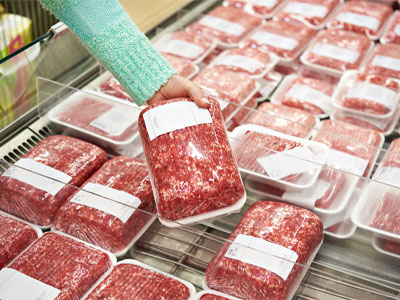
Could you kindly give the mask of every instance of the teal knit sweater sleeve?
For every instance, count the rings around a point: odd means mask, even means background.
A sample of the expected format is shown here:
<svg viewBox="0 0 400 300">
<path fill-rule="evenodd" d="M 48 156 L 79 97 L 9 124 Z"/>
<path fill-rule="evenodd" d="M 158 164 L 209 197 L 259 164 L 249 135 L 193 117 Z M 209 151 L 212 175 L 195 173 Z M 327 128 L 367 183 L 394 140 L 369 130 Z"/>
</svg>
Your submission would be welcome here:
<svg viewBox="0 0 400 300">
<path fill-rule="evenodd" d="M 42 5 L 55 15 L 75 32 L 85 46 L 118 80 L 139 106 L 153 96 L 160 88 L 176 71 L 170 67 L 166 61 L 152 46 L 146 37 L 133 22 L 117 0 L 41 0 Z"/>
</svg>

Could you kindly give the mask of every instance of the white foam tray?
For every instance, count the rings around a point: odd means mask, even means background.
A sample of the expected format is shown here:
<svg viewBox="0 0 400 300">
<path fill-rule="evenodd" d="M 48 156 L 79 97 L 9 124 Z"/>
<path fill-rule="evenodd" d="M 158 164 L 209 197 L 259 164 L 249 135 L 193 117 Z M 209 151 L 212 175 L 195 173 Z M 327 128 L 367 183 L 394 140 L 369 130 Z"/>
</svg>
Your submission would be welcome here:
<svg viewBox="0 0 400 300">
<path fill-rule="evenodd" d="M 324 231 L 324 234 L 339 239 L 347 239 L 351 237 L 355 232 L 357 228 L 357 226 L 349 220 L 347 220 L 340 222 L 340 223 L 336 232 L 336 233 L 331 232 L 327 230 Z"/>
<path fill-rule="evenodd" d="M 400 255 L 386 250 L 384 250 L 384 243 L 387 241 L 385 240 L 375 236 L 373 236 L 372 241 L 372 245 L 374 249 L 383 254 L 394 257 L 398 259 L 400 259 Z"/>
</svg>

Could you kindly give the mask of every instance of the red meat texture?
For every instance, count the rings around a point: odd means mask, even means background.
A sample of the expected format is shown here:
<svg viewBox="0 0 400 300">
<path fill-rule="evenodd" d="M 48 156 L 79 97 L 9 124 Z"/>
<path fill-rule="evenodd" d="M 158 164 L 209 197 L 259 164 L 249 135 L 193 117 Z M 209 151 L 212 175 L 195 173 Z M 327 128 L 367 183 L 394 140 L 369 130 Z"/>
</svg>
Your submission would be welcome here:
<svg viewBox="0 0 400 300">
<path fill-rule="evenodd" d="M 327 0 L 323 1 L 317 0 L 290 0 L 286 5 L 281 11 L 276 18 L 288 18 L 297 20 L 302 22 L 308 25 L 319 26 L 323 25 L 323 24 L 327 19 L 331 13 L 336 7 L 339 3 L 339 0 Z M 287 10 L 288 6 L 289 8 L 293 5 L 302 5 L 300 4 L 313 5 L 320 10 L 326 10 L 326 14 L 316 14 L 310 13 L 310 9 L 304 8 L 293 13 L 291 10 Z M 304 13 L 308 10 L 308 14 Z"/>
<path fill-rule="evenodd" d="M 366 99 L 360 98 L 349 97 L 345 95 L 342 100 L 342 106 L 353 109 L 372 114 L 383 115 L 389 113 L 392 109 L 380 103 Z M 358 73 L 355 84 L 360 83 L 367 83 L 377 85 L 385 88 L 391 90 L 396 93 L 399 93 L 399 86 L 398 82 L 381 75 L 362 73 Z"/>
<path fill-rule="evenodd" d="M 111 78 L 104 82 L 99 86 L 100 91 L 104 93 L 130 102 L 134 102 L 132 99 L 126 91 L 115 77 L 111 77 Z"/>
<path fill-rule="evenodd" d="M 187 60 L 180 58 L 167 54 L 163 54 L 163 56 L 167 61 L 172 68 L 177 71 L 179 75 L 183 77 L 188 78 L 192 76 L 196 70 L 196 68 L 192 63 Z"/>
<path fill-rule="evenodd" d="M 318 80 L 322 82 L 324 82 L 324 84 L 328 84 L 328 83 L 335 86 L 339 81 L 340 77 L 327 74 L 312 69 L 303 65 L 300 70 L 300 76 Z"/>
<path fill-rule="evenodd" d="M 297 85 L 304 85 L 323 93 L 329 97 L 333 94 L 335 86 L 327 82 L 321 80 L 303 77 L 297 77 L 288 88 L 285 94 L 282 99 L 282 104 L 300 109 L 308 112 L 315 115 L 318 115 L 326 113 L 321 108 L 310 102 L 307 102 L 297 98 L 291 96 L 286 94 L 290 91 L 290 89 Z"/>
<path fill-rule="evenodd" d="M 206 294 L 201 296 L 200 300 L 228 300 L 230 299 L 217 295 L 210 294 Z"/>
<path fill-rule="evenodd" d="M 269 51 L 274 53 L 280 57 L 286 59 L 294 59 L 299 56 L 301 51 L 315 34 L 315 30 L 308 27 L 302 23 L 294 20 L 279 19 L 275 20 L 271 20 L 261 27 L 258 30 L 243 41 L 244 46 L 246 46 L 260 49 L 262 51 L 267 52 Z M 285 47 L 280 44 L 284 42 L 275 43 L 271 42 L 266 43 L 261 39 L 254 38 L 254 34 L 261 34 L 263 33 L 272 34 L 276 36 L 276 40 L 284 38 L 289 38 L 294 40 L 292 46 Z M 269 40 L 269 37 L 264 40 Z"/>
<path fill-rule="evenodd" d="M 238 104 L 244 105 L 246 103 L 243 103 L 256 88 L 256 83 L 254 79 L 239 73 L 232 72 L 228 72 L 222 69 L 215 67 L 209 67 L 205 69 L 193 79 L 193 82 L 200 86 L 204 91 L 208 95 L 216 98 L 235 103 L 236 104 L 229 104 L 221 110 L 225 120 L 230 117 L 232 113 L 238 109 Z"/>
<path fill-rule="evenodd" d="M 353 0 L 347 2 L 338 12 L 335 17 L 332 21 L 330 25 L 331 28 L 341 29 L 369 36 L 377 36 L 383 26 L 393 12 L 393 9 L 389 6 L 384 4 L 376 3 L 368 1 L 363 1 Z M 351 13 L 374 18 L 379 24 L 376 28 L 370 28 L 366 26 L 352 24 L 345 21 L 341 21 L 340 18 L 342 13 Z"/>
<path fill-rule="evenodd" d="M 297 74 L 299 69 L 299 65 L 295 63 L 293 63 L 288 65 L 282 64 L 278 64 L 274 67 L 274 71 L 279 73 L 285 76 L 288 75 L 293 74 Z"/>
<path fill-rule="evenodd" d="M 378 209 L 375 214 L 375 218 L 371 221 L 370 226 L 392 233 L 396 234 L 400 234 L 400 221 L 399 223 L 400 217 L 400 199 L 399 195 L 389 192 L 385 192 L 385 193 Z"/>
<path fill-rule="evenodd" d="M 317 121 L 313 115 L 302 110 L 278 104 L 273 104 L 268 102 L 264 102 L 256 109 L 260 112 L 254 112 L 245 123 L 258 125 L 280 132 L 290 135 L 303 138 L 307 138 L 307 137 L 316 125 Z"/>
<path fill-rule="evenodd" d="M 338 120 L 343 122 L 348 123 L 353 125 L 362 127 L 378 131 L 380 132 L 384 132 L 387 128 L 386 128 L 383 130 L 372 123 L 367 122 L 358 118 L 350 116 L 343 116 L 343 118 L 339 118 Z"/>
<path fill-rule="evenodd" d="M 398 139 L 393 140 L 386 154 L 381 163 L 383 167 L 391 167 L 400 168 L 400 138 L 396 138 Z"/>
<path fill-rule="evenodd" d="M 147 108 L 142 112 L 139 118 L 139 127 L 144 151 L 152 180 L 153 188 L 157 205 L 157 210 L 161 217 L 171 220 L 178 220 L 233 205 L 246 195 L 229 142 L 218 102 L 210 97 L 211 106 L 208 110 L 213 121 L 211 123 L 188 127 L 161 135 L 150 141 L 143 118 L 144 112 L 159 106 L 181 101 L 191 101 L 187 98 L 179 98 L 166 101 Z"/>
<path fill-rule="evenodd" d="M 229 131 L 233 131 L 236 127 L 240 126 L 246 118 L 250 115 L 251 111 L 249 108 L 254 109 L 256 108 L 257 104 L 256 98 L 252 97 L 244 106 L 247 108 L 240 108 L 238 112 L 234 115 L 230 121 L 226 123 L 227 130 Z"/>
<path fill-rule="evenodd" d="M 400 255 L 400 244 L 390 241 L 386 241 L 383 248 L 384 250 L 395 254 Z"/>
<path fill-rule="evenodd" d="M 400 36 L 398 33 L 398 27 L 397 27 L 400 23 L 400 12 L 398 11 L 396 11 L 394 16 L 392 22 L 387 30 L 381 39 L 382 42 L 386 44 L 387 43 L 400 44 Z"/>
<path fill-rule="evenodd" d="M 79 300 L 84 294 L 111 266 L 111 262 L 109 257 L 106 253 L 64 236 L 54 233 L 47 233 L 30 247 L 8 267 L 11 268 L 42 282 L 60 290 L 62 292 L 54 300 Z"/>
<path fill-rule="evenodd" d="M 47 138 L 37 145 L 23 157 L 38 162 L 62 172 L 72 177 L 71 181 L 54 196 L 44 191 L 25 183 L 10 177 L 0 176 L 0 209 L 38 225 L 43 226 L 48 226 L 52 224 L 57 210 L 77 188 L 84 182 L 107 161 L 107 155 L 103 150 L 96 146 L 86 142 L 66 136 L 56 135 Z"/>
<path fill-rule="evenodd" d="M 356 156 L 368 160 L 369 163 L 365 171 L 364 176 L 367 176 L 371 167 L 373 167 L 372 162 L 378 151 L 382 140 L 382 136 L 377 131 L 369 129 L 338 121 L 323 120 L 321 128 L 313 139 L 315 141 L 323 143 L 329 146 L 330 148 Z"/>
<path fill-rule="evenodd" d="M 149 174 L 145 162 L 134 158 L 118 156 L 110 160 L 101 167 L 93 176 L 88 179 L 82 187 L 89 183 L 99 184 L 114 189 L 125 192 L 140 199 L 141 203 L 137 211 L 136 209 L 126 222 L 124 222 L 113 215 L 101 210 L 73 202 L 70 202 L 76 193 L 59 209 L 55 219 L 55 228 L 75 237 L 98 246 L 114 253 L 123 250 L 150 220 L 152 215 L 143 211 L 155 213 L 154 197 L 153 196 Z"/>
<path fill-rule="evenodd" d="M 5 216 L 0 215 L 0 270 L 4 267 L 9 263 L 19 254 L 25 249 L 34 241 L 38 238 L 36 231 L 30 226 L 24 223 Z"/>
<path fill-rule="evenodd" d="M 202 62 L 206 65 L 208 65 L 212 63 L 223 51 L 222 49 L 216 48 L 208 55 L 204 58 Z"/>
<path fill-rule="evenodd" d="M 284 0 L 277 0 L 275 4 L 272 6 L 262 5 L 252 4 L 248 2 L 245 0 L 227 0 L 226 2 L 228 6 L 234 7 L 242 9 L 246 9 L 250 8 L 250 9 L 253 13 L 258 14 L 262 16 L 271 14 Z"/>
<path fill-rule="evenodd" d="M 155 300 L 161 299 L 166 300 L 186 300 L 190 298 L 190 293 L 187 287 L 179 281 L 156 272 L 136 265 L 122 263 L 115 266 L 112 271 L 90 294 L 86 300 L 112 299 L 115 300 L 138 299 Z"/>
<path fill-rule="evenodd" d="M 360 68 L 365 56 L 371 45 L 371 41 L 365 36 L 356 33 L 340 30 L 323 30 L 318 35 L 313 45 L 311 45 L 310 50 L 305 60 L 313 64 L 332 69 L 342 71 L 356 69 Z M 319 51 L 315 53 L 315 46 L 322 46 L 326 47 L 325 44 L 329 47 L 334 46 L 347 50 L 353 51 L 355 55 L 358 53 L 358 57 L 353 60 L 347 60 L 344 58 L 326 56 Z"/>
<path fill-rule="evenodd" d="M 400 60 L 400 45 L 394 44 L 378 44 L 374 50 L 373 54 L 367 64 L 365 68 L 365 72 L 379 74 L 383 76 L 400 79 L 400 72 L 396 67 Z M 389 63 L 377 63 L 377 59 L 382 59 L 382 57 L 385 61 L 389 59 Z M 391 65 L 394 68 L 390 68 Z"/>
<path fill-rule="evenodd" d="M 204 35 L 211 38 L 214 38 L 225 44 L 234 45 L 238 44 L 251 30 L 260 25 L 262 20 L 258 17 L 254 16 L 239 9 L 231 7 L 226 7 L 220 6 L 208 13 L 206 17 L 209 16 L 219 18 L 230 22 L 235 23 L 243 28 L 243 32 L 235 32 L 235 34 L 231 34 L 214 28 L 203 25 L 201 23 L 203 19 L 201 19 L 188 27 L 187 30 L 191 32 Z"/>
<path fill-rule="evenodd" d="M 242 299 L 255 300 L 267 299 L 271 300 L 286 299 L 294 284 L 304 267 L 300 265 L 294 265 L 287 279 L 283 280 L 280 276 L 263 268 L 224 256 L 231 244 L 239 234 L 249 235 L 280 245 L 297 253 L 298 255 L 297 263 L 306 264 L 311 256 L 323 239 L 323 225 L 319 218 L 310 211 L 287 204 L 278 202 L 260 201 L 252 205 L 243 217 L 230 236 L 229 241 L 224 244 L 207 267 L 205 277 L 208 287 Z"/>
</svg>

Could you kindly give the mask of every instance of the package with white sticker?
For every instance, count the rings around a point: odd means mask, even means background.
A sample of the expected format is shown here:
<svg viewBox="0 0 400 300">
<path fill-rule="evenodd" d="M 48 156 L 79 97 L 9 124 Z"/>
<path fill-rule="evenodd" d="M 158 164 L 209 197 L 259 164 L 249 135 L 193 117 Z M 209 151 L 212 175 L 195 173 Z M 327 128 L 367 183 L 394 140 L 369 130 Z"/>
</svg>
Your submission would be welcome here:
<svg viewBox="0 0 400 300">
<path fill-rule="evenodd" d="M 400 187 L 400 138 L 396 138 L 398 139 L 393 140 L 391 144 L 374 175 L 373 178 L 378 181 L 390 184 L 395 186 Z"/>
<path fill-rule="evenodd" d="M 378 44 L 375 48 L 365 68 L 365 72 L 373 73 L 392 78 L 399 79 L 400 77 L 400 44 Z"/>
<path fill-rule="evenodd" d="M 306 85 L 295 85 L 287 92 L 286 97 L 297 99 L 304 102 L 308 102 L 320 108 L 324 113 L 329 112 L 332 108 L 330 97 L 325 94 Z"/>
<path fill-rule="evenodd" d="M 355 171 L 355 175 L 360 176 L 364 174 L 367 167 L 369 163 L 369 161 L 365 159 L 340 151 L 334 149 L 330 149 L 329 155 L 325 164 L 335 167 L 339 168 L 343 166 L 350 166 L 354 167 Z"/>
<path fill-rule="evenodd" d="M 292 51 L 297 47 L 299 42 L 295 39 L 293 38 L 287 37 L 277 34 L 264 31 L 256 31 L 251 37 L 254 41 L 258 43 L 267 45 L 276 48 Z"/>
<path fill-rule="evenodd" d="M 390 19 L 388 23 L 387 29 L 386 29 L 381 38 L 380 41 L 383 44 L 390 44 L 388 43 L 400 44 L 400 11 L 395 11 L 395 12 Z"/>
<path fill-rule="evenodd" d="M 285 0 L 225 0 L 223 4 L 227 6 L 243 9 L 243 10 L 248 12 L 261 18 L 266 19 L 272 18 L 281 7 Z"/>
<path fill-rule="evenodd" d="M 242 35 L 245 31 L 246 29 L 241 25 L 237 23 L 231 22 L 227 20 L 216 17 L 210 16 L 206 16 L 200 20 L 199 24 L 216 30 L 221 31 L 230 35 L 238 36 Z"/>
<path fill-rule="evenodd" d="M 400 71 L 400 59 L 387 56 L 380 55 L 376 55 L 373 59 L 370 64 L 373 66 L 376 66 L 388 69 L 392 69 L 396 71 Z"/>
<path fill-rule="evenodd" d="M 343 48 L 332 44 L 316 43 L 310 52 L 316 55 L 322 56 L 350 63 L 353 63 L 359 58 L 360 54 L 359 52 L 352 50 Z"/>
<path fill-rule="evenodd" d="M 400 168 L 394 167 L 384 167 L 379 169 L 378 169 L 376 173 L 374 174 L 374 178 L 375 180 L 393 185 L 397 187 L 400 187 Z"/>
<path fill-rule="evenodd" d="M 373 31 L 377 31 L 380 25 L 380 21 L 376 18 L 354 13 L 344 12 L 345 13 L 341 13 L 336 16 L 336 20 L 341 21 L 339 22 L 347 23 L 353 25 L 365 27 Z"/>
</svg>

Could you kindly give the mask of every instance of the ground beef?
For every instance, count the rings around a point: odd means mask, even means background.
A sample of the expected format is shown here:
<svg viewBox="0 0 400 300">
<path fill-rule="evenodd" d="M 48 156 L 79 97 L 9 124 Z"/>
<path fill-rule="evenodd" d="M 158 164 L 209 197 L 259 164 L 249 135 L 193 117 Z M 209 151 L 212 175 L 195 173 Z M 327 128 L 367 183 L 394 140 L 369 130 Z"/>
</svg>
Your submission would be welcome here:
<svg viewBox="0 0 400 300">
<path fill-rule="evenodd" d="M 289 60 L 293 60 L 297 58 L 310 40 L 316 33 L 316 31 L 308 27 L 302 23 L 294 20 L 279 19 L 267 21 L 267 23 L 258 29 L 243 41 L 244 46 L 249 46 L 254 48 L 258 48 L 262 51 L 271 51 L 283 59 Z"/>
<path fill-rule="evenodd" d="M 277 8 L 284 0 L 269 1 L 265 1 L 264 5 L 261 4 L 261 1 L 258 1 L 258 3 L 251 3 L 255 1 L 241 0 L 226 0 L 225 2 L 227 6 L 235 7 L 237 8 L 244 9 L 244 10 L 252 12 L 253 14 L 257 14 L 264 17 L 272 14 Z"/>
<path fill-rule="evenodd" d="M 202 295 L 199 300 L 229 300 L 229 298 L 223 297 L 218 295 L 210 294 L 204 294 L 206 295 Z"/>
<path fill-rule="evenodd" d="M 219 56 L 224 50 L 216 48 L 217 49 L 215 49 L 208 55 L 203 59 L 203 63 L 206 65 L 208 65 L 213 62 L 215 58 Z"/>
<path fill-rule="evenodd" d="M 395 242 L 390 241 L 387 241 L 384 243 L 383 250 L 399 255 L 400 255 L 400 244 Z"/>
<path fill-rule="evenodd" d="M 303 64 L 301 68 L 299 74 L 303 77 L 305 77 L 318 80 L 323 82 L 327 84 L 336 85 L 337 85 L 340 79 L 340 77 L 327 74 L 320 71 L 317 71 L 304 65 Z"/>
<path fill-rule="evenodd" d="M 389 43 L 400 44 L 400 11 L 396 11 L 395 13 L 392 21 L 386 32 L 382 35 L 381 42 L 385 44 Z"/>
<path fill-rule="evenodd" d="M 340 121 L 354 125 L 370 129 L 375 130 L 382 133 L 388 130 L 388 128 L 393 120 L 386 120 L 374 119 L 367 116 L 360 116 L 355 113 L 346 112 L 342 111 L 339 111 L 335 112 L 335 120 Z"/>
<path fill-rule="evenodd" d="M 29 159 L 67 174 L 71 179 L 68 183 L 73 186 L 64 186 L 54 195 L 11 177 L 4 176 L 7 172 L 0 177 L 0 209 L 36 224 L 43 226 L 47 226 L 51 225 L 57 210 L 64 202 L 75 190 L 74 186 L 78 187 L 90 177 L 103 163 L 107 161 L 107 155 L 103 150 L 96 146 L 91 144 L 71 137 L 57 135 L 46 138 L 25 155 L 22 158 Z"/>
<path fill-rule="evenodd" d="M 128 211 L 121 206 L 124 213 L 131 214 L 125 221 L 108 212 L 72 201 L 77 193 L 75 193 L 59 210 L 55 219 L 55 229 L 59 230 L 90 243 L 92 243 L 114 253 L 123 250 L 150 220 L 152 215 L 138 210 L 132 211 Z M 83 190 L 88 183 L 97 184 L 127 193 L 141 200 L 141 204 L 137 208 L 151 213 L 155 213 L 155 208 L 153 195 L 149 176 L 147 168 L 144 161 L 128 157 L 119 156 L 110 160 L 106 163 L 90 178 L 82 185 Z M 120 203 L 125 203 L 120 197 Z M 91 199 L 96 202 L 96 197 Z M 112 204 L 112 199 L 108 201 Z M 104 194 L 105 197 L 109 196 Z"/>
<path fill-rule="evenodd" d="M 144 151 L 150 172 L 159 215 L 170 220 L 178 220 L 233 205 L 245 196 L 245 192 L 227 136 L 218 102 L 210 97 L 211 105 L 208 110 L 212 119 L 212 123 L 200 124 L 160 135 L 151 141 L 142 115 L 157 107 L 183 101 L 188 102 L 189 98 L 179 98 L 166 101 L 146 108 L 139 117 L 139 127 Z"/>
<path fill-rule="evenodd" d="M 298 63 L 294 62 L 295 63 L 285 64 L 278 64 L 274 67 L 274 71 L 279 73 L 284 76 L 292 74 L 296 74 L 299 72 L 300 66 Z"/>
<path fill-rule="evenodd" d="M 47 233 L 30 247 L 8 267 L 13 269 L 62 291 L 54 300 L 79 300 L 89 288 L 110 268 L 112 263 L 109 256 L 103 252 L 67 237 L 54 233 Z"/>
<path fill-rule="evenodd" d="M 247 108 L 240 108 L 238 112 L 234 114 L 230 121 L 227 122 L 226 125 L 228 131 L 232 131 L 237 127 L 241 125 L 246 118 L 250 115 L 252 111 L 249 109 L 255 109 L 257 105 L 257 101 L 256 101 L 255 97 L 252 97 L 244 106 Z"/>
<path fill-rule="evenodd" d="M 311 64 L 332 69 L 343 72 L 347 70 L 358 69 L 360 68 L 367 52 L 373 43 L 366 37 L 356 33 L 339 30 L 323 30 L 318 35 L 314 43 L 310 46 L 308 54 L 305 58 L 305 61 Z"/>
<path fill-rule="evenodd" d="M 231 46 L 237 45 L 242 39 L 245 36 L 253 29 L 261 24 L 261 19 L 237 8 L 220 6 L 210 12 L 199 20 L 188 27 L 187 30 L 191 32 L 204 35 L 208 37 L 217 39 L 221 43 L 227 44 Z"/>
<path fill-rule="evenodd" d="M 90 294 L 86 300 L 106 300 L 104 299 L 112 300 L 142 299 L 151 300 L 157 300 L 161 299 L 166 300 L 188 300 L 190 296 L 189 288 L 177 280 L 146 268 L 122 261 L 122 262 L 115 266 L 112 271 Z"/>
<path fill-rule="evenodd" d="M 393 9 L 389 6 L 384 4 L 365 1 L 352 0 L 345 3 L 345 4 L 338 12 L 330 23 L 329 27 L 331 28 L 340 29 L 366 35 L 370 37 L 376 37 L 385 23 L 389 18 L 393 11 Z"/>
<path fill-rule="evenodd" d="M 374 50 L 373 54 L 369 60 L 365 68 L 365 72 L 379 74 L 383 76 L 391 77 L 393 78 L 400 79 L 400 45 L 394 44 L 378 44 Z"/>
<path fill-rule="evenodd" d="M 115 77 L 111 77 L 106 81 L 102 83 L 99 87 L 100 91 L 104 93 L 130 102 L 134 102 L 127 92 L 126 91 Z"/>
<path fill-rule="evenodd" d="M 372 227 L 392 233 L 400 235 L 400 199 L 399 195 L 394 194 L 390 192 L 385 192 L 382 199 L 379 207 L 373 219 L 370 224 Z"/>
<path fill-rule="evenodd" d="M 251 206 L 229 237 L 230 242 L 226 242 L 218 252 L 208 266 L 205 275 L 207 285 L 211 288 L 243 299 L 254 300 L 267 299 L 272 300 L 285 299 L 293 288 L 297 288 L 294 284 L 303 270 L 302 266 L 294 265 L 286 280 L 269 270 L 225 256 L 231 244 L 239 234 L 251 236 L 280 245 L 297 253 L 298 257 L 297 262 L 305 265 L 323 239 L 323 225 L 319 218 L 310 211 L 284 203 L 264 201 L 259 201 Z"/>
<path fill-rule="evenodd" d="M 179 58 L 168 54 L 163 54 L 164 57 L 172 68 L 176 70 L 180 76 L 190 79 L 194 76 L 197 70 L 196 66 L 192 63 L 184 59 Z"/>
<path fill-rule="evenodd" d="M 257 92 L 255 96 L 256 100 L 260 99 L 258 98 L 264 99 L 269 98 L 273 92 L 280 83 L 282 79 L 283 76 L 279 73 L 275 71 L 269 71 L 263 78 L 258 80 L 260 87 L 259 91 Z"/>
<path fill-rule="evenodd" d="M 393 140 L 386 154 L 381 163 L 383 167 L 393 167 L 400 168 L 400 138 L 396 138 L 398 139 Z"/>
<path fill-rule="evenodd" d="M 258 125 L 278 131 L 287 134 L 298 137 L 305 138 L 310 134 L 312 130 L 317 124 L 317 120 L 313 115 L 301 110 L 278 104 L 273 104 L 268 102 L 264 102 L 256 109 L 260 112 L 254 112 L 245 123 Z"/>
<path fill-rule="evenodd" d="M 35 240 L 38 238 L 37 232 L 30 226 L 24 223 L 2 215 L 0 215 L 0 270 L 4 267 L 9 263 Z"/>
</svg>

